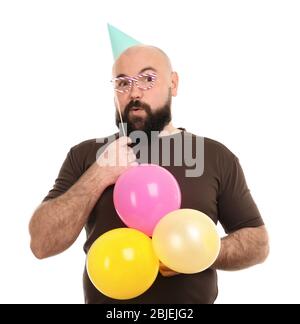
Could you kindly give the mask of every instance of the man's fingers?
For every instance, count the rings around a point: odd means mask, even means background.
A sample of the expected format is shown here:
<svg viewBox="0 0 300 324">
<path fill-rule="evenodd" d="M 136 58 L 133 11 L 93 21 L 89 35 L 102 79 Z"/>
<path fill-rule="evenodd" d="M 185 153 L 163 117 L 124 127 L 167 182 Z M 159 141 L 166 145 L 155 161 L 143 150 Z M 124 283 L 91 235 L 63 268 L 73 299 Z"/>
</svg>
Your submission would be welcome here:
<svg viewBox="0 0 300 324">
<path fill-rule="evenodd" d="M 136 157 L 134 156 L 128 156 L 127 158 L 127 162 L 130 163 L 136 162 Z"/>
<path fill-rule="evenodd" d="M 172 270 L 170 269 L 164 264 L 160 261 L 159 267 L 161 268 L 159 269 L 168 270 Z"/>
<path fill-rule="evenodd" d="M 165 277 L 169 277 L 173 276 L 178 275 L 178 273 L 173 271 L 166 271 L 160 270 L 161 275 Z"/>
<path fill-rule="evenodd" d="M 118 139 L 118 143 L 122 146 L 124 146 L 132 144 L 132 141 L 129 137 L 123 136 Z"/>
<path fill-rule="evenodd" d="M 159 265 L 161 275 L 165 277 L 169 277 L 174 276 L 180 273 L 174 271 L 171 269 L 170 269 L 161 262 L 160 263 L 160 267 Z"/>
</svg>

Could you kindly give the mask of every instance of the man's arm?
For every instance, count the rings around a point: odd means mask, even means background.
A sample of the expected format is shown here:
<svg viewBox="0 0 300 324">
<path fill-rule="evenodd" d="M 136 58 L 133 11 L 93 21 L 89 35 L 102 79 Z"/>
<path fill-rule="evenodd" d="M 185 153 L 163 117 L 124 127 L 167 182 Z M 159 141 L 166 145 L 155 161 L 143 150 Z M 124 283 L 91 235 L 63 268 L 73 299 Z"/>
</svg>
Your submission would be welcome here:
<svg viewBox="0 0 300 324">
<path fill-rule="evenodd" d="M 264 226 L 253 228 L 244 228 L 230 234 L 222 239 L 220 253 L 216 261 L 212 267 L 218 270 L 224 270 L 228 271 L 241 270 L 264 262 L 269 254 L 269 245 L 268 234 Z M 171 270 L 162 264 L 160 266 L 160 272 L 163 276 L 168 277 L 176 275 L 178 273 Z"/>
<path fill-rule="evenodd" d="M 134 152 L 128 146 L 131 140 L 125 137 L 111 143 L 99 158 L 68 191 L 56 198 L 45 202 L 40 205 L 34 213 L 30 222 L 29 229 L 31 237 L 31 249 L 34 255 L 40 259 L 46 258 L 55 255 L 64 251 L 74 243 L 86 223 L 93 208 L 105 189 L 110 185 L 115 183 L 120 174 L 126 170 L 130 166 L 136 165 Z M 107 157 L 118 157 L 118 165 L 107 165 L 106 161 Z"/>
<path fill-rule="evenodd" d="M 220 253 L 216 261 L 213 266 L 215 269 L 229 271 L 241 270 L 255 265 L 261 263 L 265 261 L 269 253 L 269 243 L 268 234 L 264 225 L 256 228 L 244 228 L 230 234 L 222 239 Z"/>
</svg>

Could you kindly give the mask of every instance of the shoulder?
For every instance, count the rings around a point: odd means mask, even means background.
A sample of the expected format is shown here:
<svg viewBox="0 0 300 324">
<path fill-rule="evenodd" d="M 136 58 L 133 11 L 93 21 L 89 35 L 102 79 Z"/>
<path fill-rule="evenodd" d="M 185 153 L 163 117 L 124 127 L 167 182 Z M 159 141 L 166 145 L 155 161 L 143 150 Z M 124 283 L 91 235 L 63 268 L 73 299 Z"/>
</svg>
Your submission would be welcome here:
<svg viewBox="0 0 300 324">
<path fill-rule="evenodd" d="M 102 152 L 106 147 L 106 146 L 112 142 L 116 139 L 116 135 L 114 134 L 107 137 L 90 139 L 81 142 L 72 147 L 71 148 L 69 153 L 70 157 L 79 167 L 82 173 L 86 171 L 96 160 L 97 158 Z"/>
<path fill-rule="evenodd" d="M 82 154 L 87 153 L 92 151 L 96 151 L 104 145 L 112 142 L 117 139 L 117 134 L 114 134 L 107 137 L 98 138 L 90 139 L 83 141 L 71 147 L 71 151 L 75 152 L 73 153 Z"/>
<path fill-rule="evenodd" d="M 212 158 L 220 158 L 229 159 L 231 160 L 236 158 L 235 154 L 223 143 L 214 139 L 207 137 L 200 136 L 192 133 L 186 132 L 187 135 L 192 137 L 194 141 L 198 140 L 203 142 L 204 148 L 204 154 L 205 154 Z"/>
<path fill-rule="evenodd" d="M 233 159 L 236 157 L 235 155 L 225 144 L 213 139 L 205 137 L 204 139 L 205 147 L 206 151 L 207 151 L 218 156 L 223 156 L 224 158 Z"/>
</svg>

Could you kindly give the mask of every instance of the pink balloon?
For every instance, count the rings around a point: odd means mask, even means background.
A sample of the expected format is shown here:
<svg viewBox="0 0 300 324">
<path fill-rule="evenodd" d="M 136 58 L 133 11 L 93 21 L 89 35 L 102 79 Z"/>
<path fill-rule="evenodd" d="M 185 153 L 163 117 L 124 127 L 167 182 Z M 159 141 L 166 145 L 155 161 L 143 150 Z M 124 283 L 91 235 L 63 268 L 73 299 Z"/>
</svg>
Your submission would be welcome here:
<svg viewBox="0 0 300 324">
<path fill-rule="evenodd" d="M 132 167 L 119 177 L 115 185 L 113 196 L 114 204 L 116 210 L 122 221 L 129 227 L 134 228 L 144 233 L 151 237 L 155 227 L 159 220 L 170 212 L 179 209 L 181 205 L 181 193 L 179 185 L 174 176 L 167 170 L 157 165 L 149 164 L 142 164 L 136 167 Z"/>
</svg>

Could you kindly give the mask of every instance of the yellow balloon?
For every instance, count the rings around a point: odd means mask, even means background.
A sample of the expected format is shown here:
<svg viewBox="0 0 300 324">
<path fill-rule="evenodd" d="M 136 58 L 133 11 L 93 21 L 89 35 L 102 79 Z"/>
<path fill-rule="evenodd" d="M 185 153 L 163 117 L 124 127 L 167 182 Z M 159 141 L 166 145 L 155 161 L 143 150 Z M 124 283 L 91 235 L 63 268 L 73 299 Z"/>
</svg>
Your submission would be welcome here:
<svg viewBox="0 0 300 324">
<path fill-rule="evenodd" d="M 122 300 L 129 299 L 139 296 L 151 287 L 157 276 L 159 269 L 159 261 L 153 250 L 151 239 L 143 233 L 131 228 L 118 228 L 105 233 L 96 240 L 90 249 L 87 256 L 87 271 L 91 281 L 100 292 L 111 298 Z"/>
<path fill-rule="evenodd" d="M 169 268 L 180 273 L 190 274 L 203 271 L 210 267 L 215 261 L 219 255 L 221 243 L 215 224 L 207 215 L 199 211 L 191 209 L 179 209 L 168 214 L 160 220 L 154 230 L 152 238 L 153 245 L 155 252 L 160 260 L 164 264 Z"/>
</svg>

